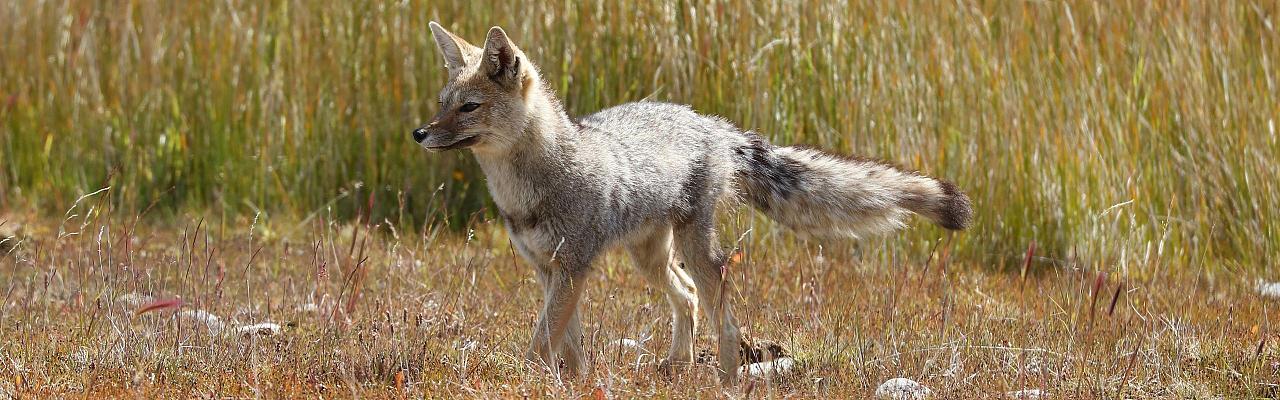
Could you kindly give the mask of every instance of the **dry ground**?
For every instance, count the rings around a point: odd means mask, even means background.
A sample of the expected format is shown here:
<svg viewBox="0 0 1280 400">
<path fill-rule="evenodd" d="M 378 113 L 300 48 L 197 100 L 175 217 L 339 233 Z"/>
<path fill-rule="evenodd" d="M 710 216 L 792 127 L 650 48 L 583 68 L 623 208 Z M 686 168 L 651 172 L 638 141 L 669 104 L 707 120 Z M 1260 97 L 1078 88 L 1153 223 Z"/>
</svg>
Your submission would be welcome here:
<svg viewBox="0 0 1280 400">
<path fill-rule="evenodd" d="M 595 397 L 723 397 L 708 366 L 671 378 L 656 375 L 653 353 L 664 354 L 670 335 L 665 300 L 633 275 L 626 257 L 614 253 L 601 263 L 586 297 L 584 340 L 596 367 L 586 379 L 560 381 L 521 359 L 540 293 L 529 269 L 513 256 L 497 223 L 475 220 L 465 237 L 438 229 L 401 233 L 384 224 L 337 225 L 316 216 L 302 223 L 198 218 L 179 224 L 148 224 L 83 205 L 64 222 L 27 221 L 1 254 L 0 393 L 20 398 L 79 395 L 131 397 Z M 1028 264 L 1002 267 L 949 263 L 945 237 L 937 247 L 878 239 L 856 244 L 802 242 L 768 231 L 739 241 L 745 250 L 731 269 L 737 284 L 737 309 L 750 336 L 780 342 L 798 361 L 789 374 L 746 384 L 736 396 L 865 398 L 885 379 L 908 376 L 931 388 L 937 398 L 998 398 L 1016 390 L 1041 389 L 1056 398 L 1207 398 L 1274 397 L 1277 393 L 1280 344 L 1268 321 L 1275 318 L 1252 284 L 1209 272 L 1160 274 L 1140 280 L 1102 274 L 1072 261 L 1031 257 Z M 281 324 L 280 333 L 236 334 L 236 327 L 261 322 Z M 183 306 L 138 313 L 150 303 L 180 297 Z M 215 315 L 221 329 L 193 314 L 198 309 Z M 640 349 L 613 344 L 624 337 L 641 343 Z M 712 340 L 700 333 L 697 347 L 707 348 Z"/>
</svg>

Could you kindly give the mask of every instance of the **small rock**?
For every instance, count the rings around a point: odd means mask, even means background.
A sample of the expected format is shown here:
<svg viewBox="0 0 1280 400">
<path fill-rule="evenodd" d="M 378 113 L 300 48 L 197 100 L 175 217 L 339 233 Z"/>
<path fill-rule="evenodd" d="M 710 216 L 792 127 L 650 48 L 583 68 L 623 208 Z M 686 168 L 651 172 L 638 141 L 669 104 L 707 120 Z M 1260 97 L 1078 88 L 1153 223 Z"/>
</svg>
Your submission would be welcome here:
<svg viewBox="0 0 1280 400">
<path fill-rule="evenodd" d="M 626 351 L 633 351 L 642 354 L 646 354 L 650 353 L 643 345 L 643 343 L 634 339 L 626 338 L 621 338 L 609 343 L 610 347 Z"/>
<path fill-rule="evenodd" d="M 1274 299 L 1280 299 L 1280 282 L 1267 282 L 1259 280 L 1256 285 L 1256 289 L 1262 297 Z"/>
<path fill-rule="evenodd" d="M 768 379 L 788 375 L 791 371 L 795 364 L 794 358 L 784 357 L 775 359 L 771 361 L 754 363 L 742 366 L 739 373 L 759 379 Z"/>
<path fill-rule="evenodd" d="M 277 324 L 268 322 L 266 323 L 260 323 L 251 325 L 241 326 L 236 329 L 237 334 L 247 336 L 251 335 L 266 336 L 273 336 L 281 333 L 281 326 Z"/>
<path fill-rule="evenodd" d="M 1022 390 L 1014 391 L 1006 393 L 1008 397 L 1015 399 L 1036 400 L 1046 398 L 1048 397 L 1048 393 L 1040 389 L 1026 389 Z"/>
<path fill-rule="evenodd" d="M 930 389 L 913 380 L 905 378 L 894 378 L 886 381 L 877 388 L 875 394 L 875 398 L 881 400 L 921 400 L 928 399 L 931 394 Z"/>
<path fill-rule="evenodd" d="M 617 340 L 613 342 L 614 345 L 624 347 L 637 348 L 641 347 L 641 343 L 633 339 L 627 338 L 623 338 Z"/>
<path fill-rule="evenodd" d="M 203 310 L 195 309 L 193 310 L 184 310 L 176 314 L 177 318 L 191 320 L 191 321 L 204 323 L 211 334 L 217 334 L 222 332 L 224 325 L 219 317 Z"/>
</svg>

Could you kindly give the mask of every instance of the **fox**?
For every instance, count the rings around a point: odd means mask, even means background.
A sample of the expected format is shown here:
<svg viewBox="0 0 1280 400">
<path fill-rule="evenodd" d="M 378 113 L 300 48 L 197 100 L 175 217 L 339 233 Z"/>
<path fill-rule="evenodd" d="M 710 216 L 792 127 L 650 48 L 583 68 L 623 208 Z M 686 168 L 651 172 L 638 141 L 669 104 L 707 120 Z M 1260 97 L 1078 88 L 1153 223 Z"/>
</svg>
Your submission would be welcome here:
<svg viewBox="0 0 1280 400">
<path fill-rule="evenodd" d="M 642 101 L 623 104 L 572 119 L 539 69 L 499 26 L 489 29 L 482 46 L 477 48 L 433 21 L 428 24 L 449 77 L 438 94 L 438 110 L 428 123 L 410 131 L 413 141 L 430 152 L 468 149 L 483 172 L 487 187 L 513 247 L 534 270 L 544 298 L 525 357 L 559 376 L 578 376 L 589 366 L 583 347 L 579 306 L 595 261 L 605 252 L 624 248 L 640 275 L 664 294 L 671 311 L 672 345 L 657 369 L 670 374 L 694 364 L 693 344 L 700 310 L 715 338 L 719 384 L 728 387 L 738 384 L 744 340 L 733 312 L 726 250 L 719 245 L 715 211 L 724 204 L 746 203 L 791 231 L 808 236 L 858 239 L 903 228 L 909 215 L 920 215 L 949 230 L 965 230 L 973 218 L 969 197 L 950 182 L 869 159 L 845 156 L 801 146 L 775 146 L 758 133 L 741 129 L 724 118 L 700 114 L 687 105 Z"/>
</svg>

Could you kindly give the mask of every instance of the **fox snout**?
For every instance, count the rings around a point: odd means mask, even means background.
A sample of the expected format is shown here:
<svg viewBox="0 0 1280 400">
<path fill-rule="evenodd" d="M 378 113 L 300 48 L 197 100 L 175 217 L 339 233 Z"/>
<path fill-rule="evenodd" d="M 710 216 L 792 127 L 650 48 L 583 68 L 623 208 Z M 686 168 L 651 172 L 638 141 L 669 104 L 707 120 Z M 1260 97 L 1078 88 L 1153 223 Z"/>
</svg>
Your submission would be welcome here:
<svg viewBox="0 0 1280 400">
<path fill-rule="evenodd" d="M 439 141 L 445 136 L 450 136 L 447 129 L 441 129 L 440 125 L 440 121 L 436 120 L 415 129 L 410 133 L 415 142 L 429 149 L 439 146 Z"/>
<path fill-rule="evenodd" d="M 445 134 L 449 131 L 453 130 L 452 121 L 447 118 L 442 109 L 430 122 L 413 130 L 411 134 L 415 142 L 420 144 L 427 145 L 424 141 L 428 141 L 428 139 Z"/>
<path fill-rule="evenodd" d="M 465 148 L 469 147 L 479 142 L 478 134 L 457 132 L 456 127 L 450 126 L 446 126 L 437 120 L 416 129 L 411 132 L 413 140 L 427 150 L 436 151 L 441 151 Z"/>
<path fill-rule="evenodd" d="M 425 140 L 428 135 L 428 131 L 424 128 L 416 128 L 411 134 L 415 142 L 421 144 Z"/>
</svg>

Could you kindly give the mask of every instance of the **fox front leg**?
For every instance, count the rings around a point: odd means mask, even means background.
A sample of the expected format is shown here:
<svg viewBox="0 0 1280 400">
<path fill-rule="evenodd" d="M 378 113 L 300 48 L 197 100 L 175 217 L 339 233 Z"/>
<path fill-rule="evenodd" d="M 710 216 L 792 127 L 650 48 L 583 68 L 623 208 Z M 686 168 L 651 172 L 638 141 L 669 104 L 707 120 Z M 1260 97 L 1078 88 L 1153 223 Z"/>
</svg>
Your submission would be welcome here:
<svg viewBox="0 0 1280 400">
<path fill-rule="evenodd" d="M 581 373 L 582 355 L 579 343 L 565 344 L 566 339 L 576 341 L 581 339 L 566 337 L 573 325 L 585 281 L 585 274 L 582 269 L 572 269 L 558 268 L 539 272 L 539 280 L 543 282 L 545 300 L 538 322 L 531 336 L 531 343 L 526 357 L 547 367 L 554 373 L 559 371 L 558 350 L 566 346 L 566 368 L 570 374 Z"/>
</svg>

